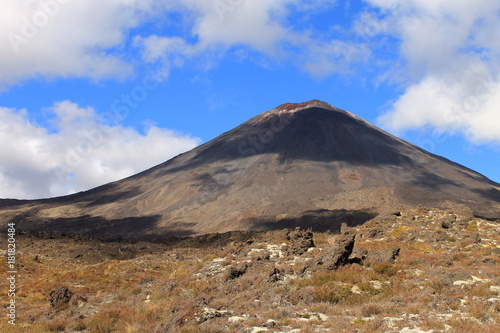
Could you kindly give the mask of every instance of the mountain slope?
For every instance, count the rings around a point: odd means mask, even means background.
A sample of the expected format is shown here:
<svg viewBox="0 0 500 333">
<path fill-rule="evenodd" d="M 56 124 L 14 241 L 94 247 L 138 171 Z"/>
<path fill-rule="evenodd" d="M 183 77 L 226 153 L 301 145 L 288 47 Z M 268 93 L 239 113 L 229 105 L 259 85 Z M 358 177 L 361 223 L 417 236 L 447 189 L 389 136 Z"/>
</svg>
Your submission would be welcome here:
<svg viewBox="0 0 500 333">
<path fill-rule="evenodd" d="M 418 148 L 379 129 L 352 114 L 319 101 L 297 104 L 286 104 L 257 116 L 228 132 L 205 144 L 155 167 L 129 178 L 74 195 L 46 200 L 25 202 L 7 201 L 0 202 L 0 217 L 3 221 L 16 220 L 20 229 L 90 234 L 113 238 L 140 238 L 179 235 L 190 235 L 237 230 L 262 230 L 298 226 L 310 226 L 320 230 L 337 229 L 341 222 L 359 224 L 383 212 L 397 209 L 405 205 L 421 205 L 432 206 L 462 204 L 470 208 L 475 215 L 492 219 L 500 219 L 500 185 L 469 169 Z"/>
</svg>

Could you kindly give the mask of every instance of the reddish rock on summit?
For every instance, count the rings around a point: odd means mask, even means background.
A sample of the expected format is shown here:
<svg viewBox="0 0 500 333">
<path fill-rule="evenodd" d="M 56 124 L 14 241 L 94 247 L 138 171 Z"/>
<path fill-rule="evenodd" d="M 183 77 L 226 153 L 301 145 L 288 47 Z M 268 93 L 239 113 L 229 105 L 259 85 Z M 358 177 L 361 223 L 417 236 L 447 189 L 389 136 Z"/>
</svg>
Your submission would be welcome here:
<svg viewBox="0 0 500 333">
<path fill-rule="evenodd" d="M 172 236 L 183 236 L 237 230 L 264 230 L 298 226 L 315 230 L 339 230 L 341 221 L 351 225 L 362 223 L 381 213 L 407 206 L 425 205 L 446 207 L 459 204 L 477 216 L 493 219 L 500 219 L 500 185 L 469 169 L 419 148 L 385 132 L 352 114 L 320 101 L 296 104 L 285 104 L 255 117 L 209 142 L 150 169 L 131 177 L 84 192 L 60 198 L 30 201 L 0 200 L 0 219 L 4 224 L 15 220 L 18 230 L 26 230 L 93 235 L 114 239 L 125 238 L 141 239 Z"/>
</svg>

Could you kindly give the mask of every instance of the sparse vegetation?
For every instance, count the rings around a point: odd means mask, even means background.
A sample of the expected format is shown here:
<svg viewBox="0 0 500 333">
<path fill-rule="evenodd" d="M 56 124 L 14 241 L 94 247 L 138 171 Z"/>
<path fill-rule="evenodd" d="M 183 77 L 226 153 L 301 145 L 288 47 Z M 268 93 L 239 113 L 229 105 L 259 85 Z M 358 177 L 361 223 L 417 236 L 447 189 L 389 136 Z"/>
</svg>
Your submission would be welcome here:
<svg viewBox="0 0 500 333">
<path fill-rule="evenodd" d="M 443 223 L 440 219 L 446 212 L 419 208 L 419 212 L 406 210 L 398 220 L 385 225 L 383 216 L 356 228 L 357 239 L 349 264 L 330 270 L 323 264 L 333 247 L 336 235 L 328 233 L 314 233 L 314 250 L 301 249 L 281 231 L 252 235 L 252 239 L 231 242 L 206 244 L 202 247 L 169 247 L 165 245 L 142 243 L 135 244 L 107 243 L 67 239 L 42 239 L 19 237 L 18 321 L 16 326 L 0 322 L 0 332 L 128 332 L 244 332 L 253 327 L 262 327 L 275 332 L 316 332 L 338 330 L 368 332 L 400 331 L 404 326 L 437 332 L 495 332 L 500 323 L 500 278 L 498 274 L 500 251 L 496 244 L 500 241 L 499 223 L 476 219 L 457 225 Z M 71 292 L 71 301 L 53 308 L 49 303 L 49 293 L 59 286 L 66 286 Z M 395 261 L 383 255 L 395 247 L 401 248 Z M 129 253 L 128 257 L 116 258 L 119 251 Z M 383 233 L 371 232 L 375 228 L 385 228 Z M 1 257 L 1 264 L 5 266 L 5 257 Z"/>
</svg>

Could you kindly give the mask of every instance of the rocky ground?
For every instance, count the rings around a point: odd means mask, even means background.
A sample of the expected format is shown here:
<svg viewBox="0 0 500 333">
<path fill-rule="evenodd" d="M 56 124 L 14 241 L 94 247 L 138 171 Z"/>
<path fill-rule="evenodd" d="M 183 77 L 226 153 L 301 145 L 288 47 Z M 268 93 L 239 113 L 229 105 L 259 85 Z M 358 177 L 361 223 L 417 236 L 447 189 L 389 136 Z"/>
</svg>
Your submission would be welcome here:
<svg viewBox="0 0 500 333">
<path fill-rule="evenodd" d="M 340 234 L 316 233 L 305 230 L 286 230 L 269 232 L 206 236 L 202 239 L 181 241 L 174 245 L 143 243 L 107 243 L 83 239 L 18 236 L 17 320 L 15 326 L 7 324 L 4 314 L 0 326 L 1 332 L 187 332 L 493 332 L 497 332 L 500 324 L 500 223 L 476 218 L 466 211 L 421 208 L 382 215 L 356 228 L 344 226 Z M 6 293 L 1 294 L 5 314 L 8 300 Z M 5 249 L 1 265 L 6 268 Z M 2 250 L 6 248 L 6 242 L 2 241 Z"/>
</svg>

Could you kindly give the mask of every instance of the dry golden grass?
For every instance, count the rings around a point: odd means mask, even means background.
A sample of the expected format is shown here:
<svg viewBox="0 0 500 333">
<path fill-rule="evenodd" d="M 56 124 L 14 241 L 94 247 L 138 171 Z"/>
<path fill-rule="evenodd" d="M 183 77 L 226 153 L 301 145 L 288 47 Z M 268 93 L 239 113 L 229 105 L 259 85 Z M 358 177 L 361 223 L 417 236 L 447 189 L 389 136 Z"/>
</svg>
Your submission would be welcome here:
<svg viewBox="0 0 500 333">
<path fill-rule="evenodd" d="M 390 236 L 396 238 L 400 236 L 404 233 L 412 229 L 411 228 L 411 227 L 403 225 L 404 226 L 400 226 L 393 230 L 389 235 Z"/>
<path fill-rule="evenodd" d="M 161 324 L 167 332 L 242 332 L 251 327 L 264 325 L 269 318 L 276 322 L 275 330 L 284 331 L 296 328 L 306 333 L 324 329 L 369 332 L 383 332 L 389 329 L 390 318 L 398 318 L 390 323 L 398 328 L 414 325 L 424 330 L 440 331 L 450 326 L 449 332 L 494 332 L 500 323 L 500 303 L 492 300 L 499 297 L 495 287 L 500 285 L 498 274 L 500 256 L 493 241 L 499 241 L 497 230 L 478 220 L 472 221 L 465 231 L 459 228 L 436 231 L 439 221 L 433 225 L 424 218 L 430 211 L 420 210 L 417 220 L 400 218 L 398 223 L 386 231 L 388 238 L 360 239 L 355 245 L 371 251 L 382 251 L 398 246 L 402 250 L 394 263 L 376 262 L 364 265 L 350 264 L 335 270 L 327 270 L 324 266 L 315 264 L 326 252 L 317 250 L 294 257 L 262 255 L 270 245 L 280 248 L 285 241 L 282 231 L 248 242 L 234 242 L 212 247 L 163 249 L 137 254 L 128 259 L 118 260 L 105 256 L 89 256 L 82 250 L 84 260 L 77 261 L 71 249 L 100 246 L 100 251 L 123 245 L 87 243 L 64 240 L 43 240 L 19 238 L 18 318 L 16 327 L 0 321 L 0 332 L 57 332 L 150 332 Z M 49 305 L 49 292 L 62 284 L 82 298 L 55 309 Z M 443 274 L 463 270 L 481 279 L 463 286 L 444 283 Z M 336 235 L 318 233 L 314 237 L 317 247 L 327 249 Z M 492 242 L 469 243 L 465 250 L 460 244 L 474 231 Z M 232 268 L 244 266 L 248 267 L 241 276 L 229 280 L 227 274 Z M 205 307 L 220 312 L 212 317 L 202 317 Z M 416 229 L 422 240 L 404 240 Z M 276 280 L 269 279 L 275 267 L 282 275 Z M 434 241 L 435 234 L 444 234 L 448 238 L 441 242 Z M 244 319 L 228 321 L 233 315 Z M 5 266 L 5 257 L 0 257 L 0 265 Z M 0 296 L 3 305 L 7 299 L 5 294 Z M 38 254 L 41 264 L 32 260 Z M 318 319 L 321 313 L 326 319 Z"/>
<path fill-rule="evenodd" d="M 369 317 L 380 314 L 384 312 L 384 308 L 378 304 L 371 303 L 369 304 L 363 305 L 360 310 L 362 316 L 365 317 Z"/>
</svg>

